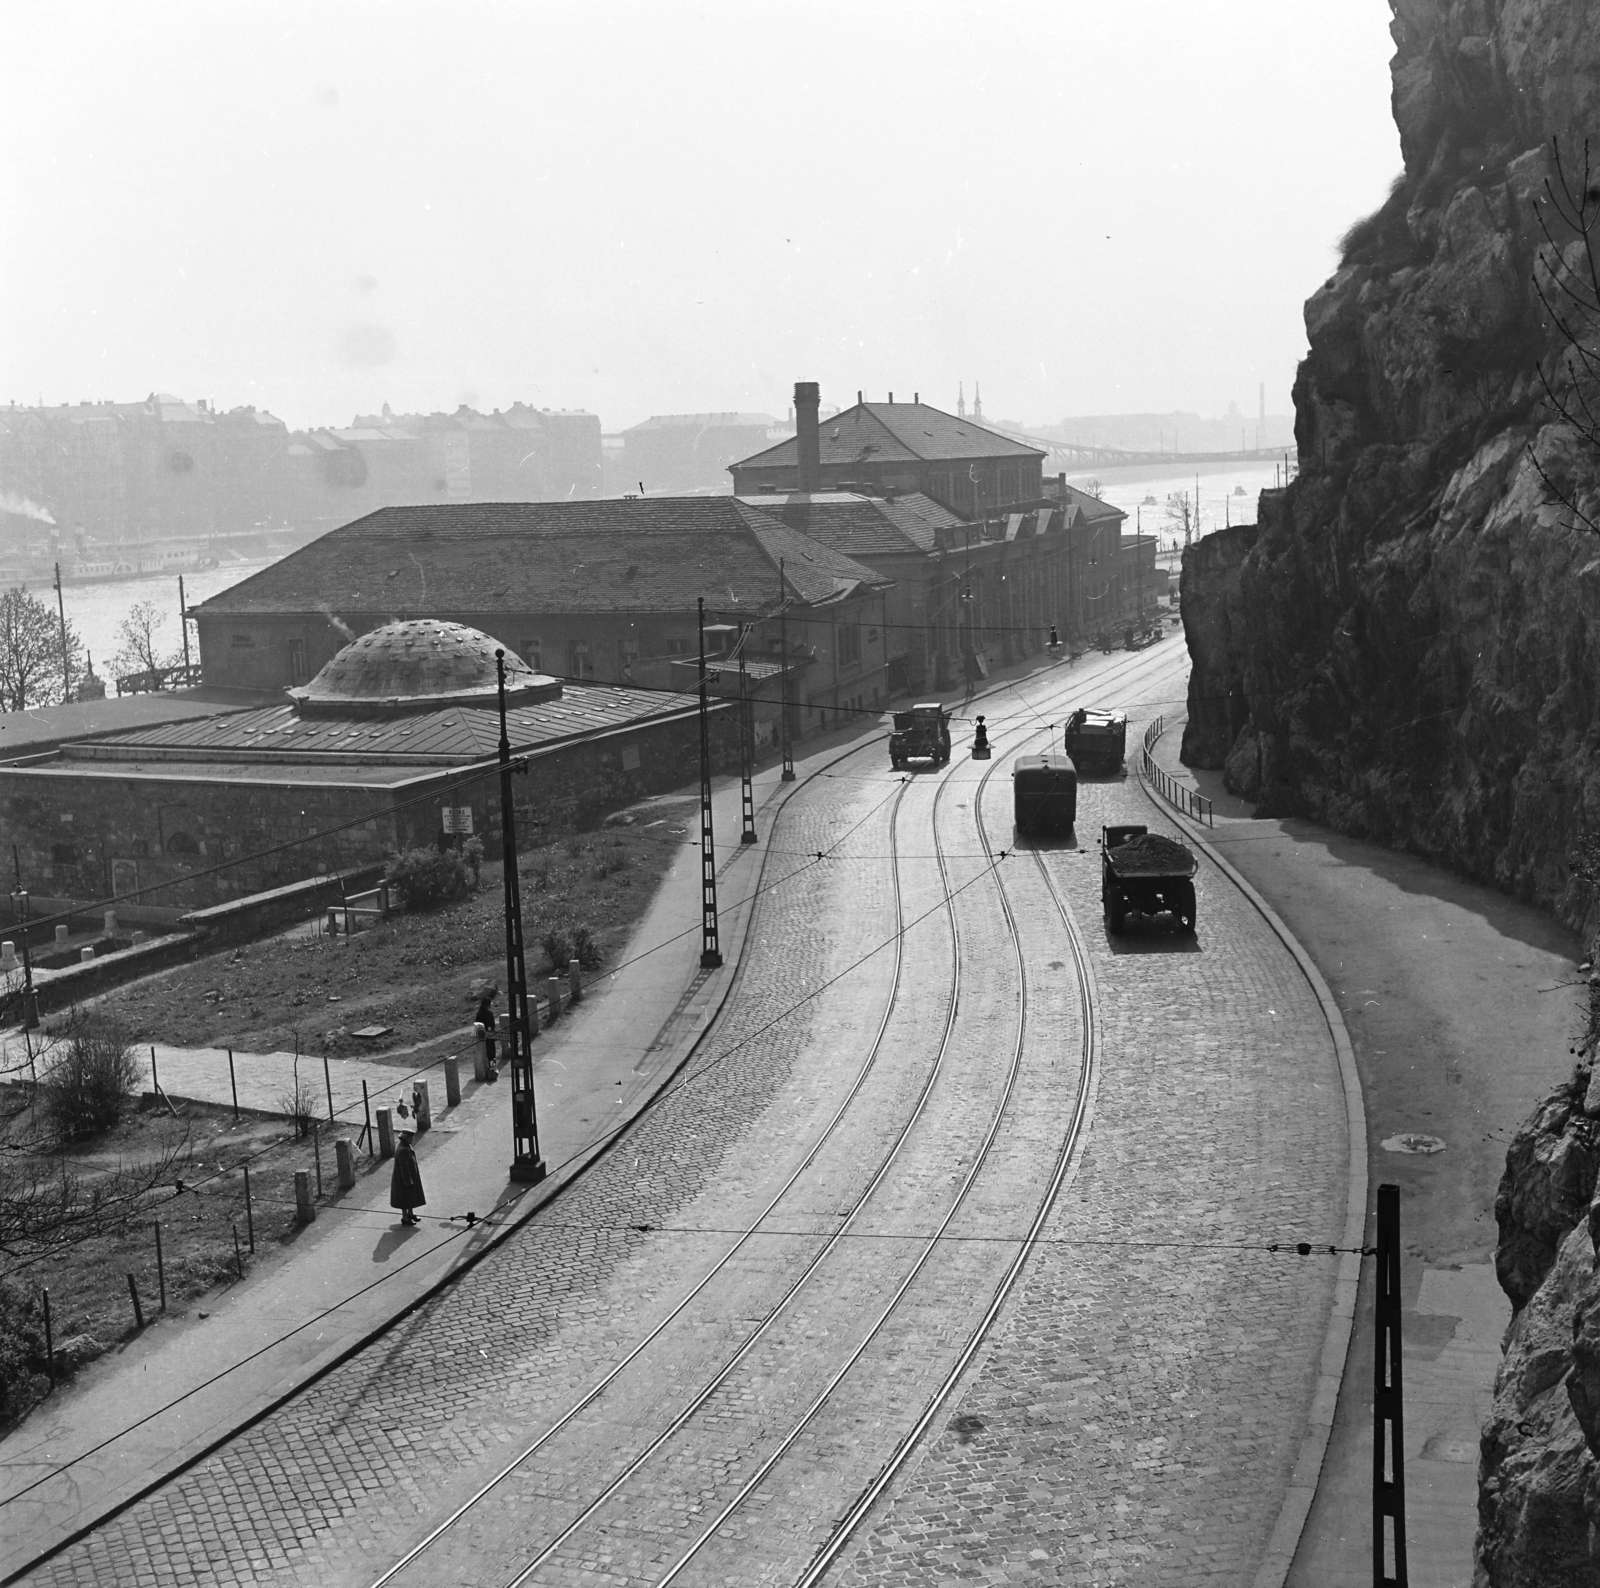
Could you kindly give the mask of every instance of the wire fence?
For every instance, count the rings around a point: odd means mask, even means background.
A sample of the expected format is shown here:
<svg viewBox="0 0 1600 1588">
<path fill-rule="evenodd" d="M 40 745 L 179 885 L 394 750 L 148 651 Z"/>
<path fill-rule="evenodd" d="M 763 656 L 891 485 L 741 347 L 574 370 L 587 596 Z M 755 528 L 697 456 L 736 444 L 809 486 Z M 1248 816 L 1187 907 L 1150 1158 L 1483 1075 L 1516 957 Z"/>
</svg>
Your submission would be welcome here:
<svg viewBox="0 0 1600 1588">
<path fill-rule="evenodd" d="M 1153 786 L 1170 805 L 1208 826 L 1214 826 L 1212 802 L 1208 798 L 1174 779 L 1157 765 L 1151 750 L 1164 731 L 1164 718 L 1158 715 L 1145 730 L 1142 748 L 1142 774 L 1146 782 Z"/>
</svg>

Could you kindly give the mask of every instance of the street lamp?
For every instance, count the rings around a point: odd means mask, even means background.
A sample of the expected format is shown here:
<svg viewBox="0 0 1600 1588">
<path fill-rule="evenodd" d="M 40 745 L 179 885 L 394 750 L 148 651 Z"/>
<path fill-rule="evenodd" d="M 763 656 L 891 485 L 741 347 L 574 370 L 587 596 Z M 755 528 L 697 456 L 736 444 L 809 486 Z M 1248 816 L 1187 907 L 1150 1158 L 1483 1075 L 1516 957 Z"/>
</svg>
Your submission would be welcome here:
<svg viewBox="0 0 1600 1588">
<path fill-rule="evenodd" d="M 511 1180 L 532 1185 L 545 1179 L 547 1171 L 539 1148 L 530 1045 L 536 1028 L 531 1024 L 524 951 L 511 778 L 512 770 L 507 722 L 504 649 L 496 648 L 497 690 L 500 729 L 499 760 L 508 1010 L 508 1041 L 513 1117 L 514 1156 L 509 1172 Z"/>
</svg>

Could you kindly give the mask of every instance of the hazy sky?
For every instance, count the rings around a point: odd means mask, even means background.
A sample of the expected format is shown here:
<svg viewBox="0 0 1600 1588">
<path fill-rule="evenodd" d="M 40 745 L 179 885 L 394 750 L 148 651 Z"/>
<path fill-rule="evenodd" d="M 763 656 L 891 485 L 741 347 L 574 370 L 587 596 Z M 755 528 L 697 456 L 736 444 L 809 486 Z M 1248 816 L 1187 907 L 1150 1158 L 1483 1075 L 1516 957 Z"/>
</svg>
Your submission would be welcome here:
<svg viewBox="0 0 1600 1588">
<path fill-rule="evenodd" d="M 825 401 L 913 394 L 953 409 L 958 380 L 981 381 L 986 413 L 1044 423 L 1071 414 L 1168 409 L 1253 412 L 1264 380 L 1269 411 L 1287 412 L 1306 298 L 1333 269 L 1338 235 L 1380 202 L 1401 161 L 1388 105 L 1389 11 L 1383 0 L 904 0 L 587 3 L 185 3 L 7 0 L 0 64 L 0 401 L 137 400 L 153 389 L 266 407 L 294 426 L 347 423 L 356 411 L 505 406 L 515 400 L 596 411 L 610 431 L 657 412 L 752 409 L 784 414 L 795 379 L 819 379 Z"/>
</svg>

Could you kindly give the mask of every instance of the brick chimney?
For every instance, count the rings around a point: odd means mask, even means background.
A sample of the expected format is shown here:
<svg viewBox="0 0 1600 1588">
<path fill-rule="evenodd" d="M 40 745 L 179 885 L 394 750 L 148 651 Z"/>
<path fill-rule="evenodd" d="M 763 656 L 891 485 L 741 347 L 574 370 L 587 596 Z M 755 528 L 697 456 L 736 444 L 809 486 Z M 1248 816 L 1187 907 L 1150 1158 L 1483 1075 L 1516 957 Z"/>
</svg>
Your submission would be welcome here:
<svg viewBox="0 0 1600 1588">
<path fill-rule="evenodd" d="M 796 427 L 798 470 L 798 489 L 803 492 L 816 492 L 821 490 L 819 419 L 820 390 L 817 382 L 796 382 L 794 389 L 794 404 Z"/>
</svg>

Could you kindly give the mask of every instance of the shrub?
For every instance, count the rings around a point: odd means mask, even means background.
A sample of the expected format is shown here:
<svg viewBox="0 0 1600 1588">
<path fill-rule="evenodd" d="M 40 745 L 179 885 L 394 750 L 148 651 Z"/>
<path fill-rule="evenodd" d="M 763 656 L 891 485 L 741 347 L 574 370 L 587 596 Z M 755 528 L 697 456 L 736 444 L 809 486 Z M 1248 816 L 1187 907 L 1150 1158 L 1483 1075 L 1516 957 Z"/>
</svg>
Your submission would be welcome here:
<svg viewBox="0 0 1600 1588">
<path fill-rule="evenodd" d="M 599 849 L 591 866 L 592 875 L 598 880 L 628 869 L 632 863 L 632 857 L 624 842 L 615 839 Z"/>
<path fill-rule="evenodd" d="M 296 1074 L 292 1089 L 281 1095 L 279 1101 L 280 1111 L 295 1123 L 297 1136 L 301 1138 L 308 1137 L 318 1117 L 316 1110 L 317 1099 L 315 1094 L 300 1077 Z"/>
<path fill-rule="evenodd" d="M 476 890 L 483 854 L 481 841 L 473 837 L 459 849 L 438 850 L 428 847 L 410 849 L 391 856 L 385 870 L 385 879 L 400 892 L 408 909 L 429 909 L 468 895 Z"/>
<path fill-rule="evenodd" d="M 94 1025 L 75 1020 L 67 1026 L 66 1035 L 52 1049 L 40 1073 L 39 1089 L 45 1115 L 60 1137 L 78 1139 L 99 1134 L 117 1125 L 127 1098 L 142 1082 L 142 1065 L 122 1032 L 111 1026 Z"/>
<path fill-rule="evenodd" d="M 552 970 L 559 973 L 566 969 L 571 959 L 578 958 L 581 968 L 588 970 L 597 968 L 603 959 L 600 950 L 587 926 L 574 925 L 553 929 L 542 936 L 541 944 L 549 960 Z"/>
<path fill-rule="evenodd" d="M 42 1313 L 35 1298 L 26 1296 L 10 1283 L 0 1281 L 0 1424 L 15 1422 L 48 1393 L 48 1383 Z"/>
</svg>

